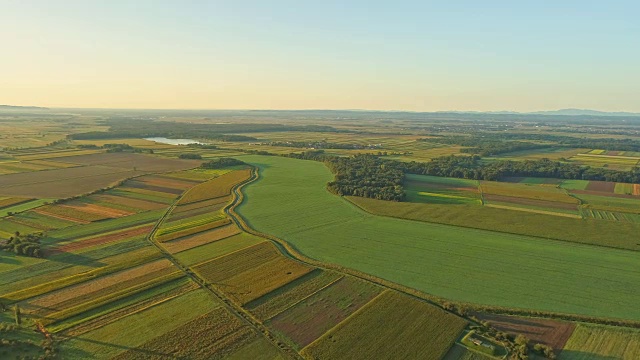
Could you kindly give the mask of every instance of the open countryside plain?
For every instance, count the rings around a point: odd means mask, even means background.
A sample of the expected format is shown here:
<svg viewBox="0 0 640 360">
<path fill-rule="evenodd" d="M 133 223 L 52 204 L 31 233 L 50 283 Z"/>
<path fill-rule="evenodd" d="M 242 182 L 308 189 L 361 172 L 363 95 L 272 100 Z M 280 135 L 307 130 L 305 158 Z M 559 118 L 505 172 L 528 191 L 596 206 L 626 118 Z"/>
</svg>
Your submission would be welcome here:
<svg viewBox="0 0 640 360">
<path fill-rule="evenodd" d="M 261 178 L 246 188 L 246 200 L 237 210 L 256 229 L 285 239 L 306 255 L 324 262 L 339 264 L 438 296 L 463 302 L 603 317 L 640 320 L 636 287 L 640 279 L 640 253 L 487 231 L 381 217 L 368 214 L 325 190 L 325 184 L 333 178 L 331 172 L 321 163 L 276 157 L 246 156 L 242 160 L 259 167 Z"/>
</svg>

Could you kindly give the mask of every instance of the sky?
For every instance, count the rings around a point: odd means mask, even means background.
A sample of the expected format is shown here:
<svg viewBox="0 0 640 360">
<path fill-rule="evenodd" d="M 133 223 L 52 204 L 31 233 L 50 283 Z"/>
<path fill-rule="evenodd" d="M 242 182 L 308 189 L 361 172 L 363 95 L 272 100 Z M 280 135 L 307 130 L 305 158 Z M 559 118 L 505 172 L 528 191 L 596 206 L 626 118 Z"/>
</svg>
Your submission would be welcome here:
<svg viewBox="0 0 640 360">
<path fill-rule="evenodd" d="M 500 110 L 531 111 L 573 108 L 640 112 L 640 2 L 633 0 L 574 1 L 538 0 L 364 1 L 356 0 L 290 1 L 268 0 L 261 1 L 71 0 L 0 0 L 0 104 L 95 108 L 250 109 L 350 109 L 436 111 L 456 110 L 495 111 Z"/>
</svg>

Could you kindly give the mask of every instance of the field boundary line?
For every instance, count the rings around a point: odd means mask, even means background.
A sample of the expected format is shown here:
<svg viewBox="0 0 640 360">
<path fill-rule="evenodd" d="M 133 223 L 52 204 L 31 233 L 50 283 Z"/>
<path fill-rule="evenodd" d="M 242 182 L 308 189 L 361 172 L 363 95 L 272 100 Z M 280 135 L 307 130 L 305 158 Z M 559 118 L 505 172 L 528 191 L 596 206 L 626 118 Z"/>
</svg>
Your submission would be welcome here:
<svg viewBox="0 0 640 360">
<path fill-rule="evenodd" d="M 292 304 L 276 314 L 266 319 L 265 320 L 265 321 L 270 320 L 279 315 L 292 308 L 296 305 L 316 294 L 325 289 L 331 286 L 341 279 L 345 278 L 345 274 L 340 274 L 341 276 L 334 280 L 317 290 Z"/>
<path fill-rule="evenodd" d="M 266 340 L 279 349 L 282 354 L 291 358 L 302 359 L 299 353 L 288 345 L 276 339 L 266 327 L 256 318 L 235 301 L 229 297 L 222 291 L 202 278 L 188 267 L 184 265 L 169 252 L 163 248 L 161 244 L 155 240 L 155 234 L 174 209 L 176 208 L 186 191 L 185 191 L 174 200 L 169 207 L 155 224 L 153 229 L 147 235 L 145 239 L 155 247 L 181 271 L 219 302 L 225 309 L 238 318 L 242 322 L 266 338 Z M 236 187 L 237 183 L 232 189 Z"/>
<path fill-rule="evenodd" d="M 329 336 L 331 336 L 341 325 L 345 323 L 352 318 L 365 311 L 370 307 L 374 305 L 371 305 L 380 298 L 384 294 L 393 290 L 386 288 L 370 300 L 365 304 L 338 323 L 324 333 L 319 337 L 301 349 L 300 352 L 302 352 L 307 348 Z"/>
</svg>

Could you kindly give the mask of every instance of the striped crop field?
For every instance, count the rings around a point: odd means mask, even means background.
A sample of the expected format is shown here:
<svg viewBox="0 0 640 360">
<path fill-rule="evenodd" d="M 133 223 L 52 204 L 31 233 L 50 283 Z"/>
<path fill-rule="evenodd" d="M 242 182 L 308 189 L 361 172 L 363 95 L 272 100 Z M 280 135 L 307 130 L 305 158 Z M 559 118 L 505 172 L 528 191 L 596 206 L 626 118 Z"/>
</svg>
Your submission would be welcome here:
<svg viewBox="0 0 640 360">
<path fill-rule="evenodd" d="M 383 290 L 379 287 L 352 277 L 344 277 L 299 302 L 273 317 L 267 322 L 268 326 L 292 341 L 299 349 L 303 348 L 337 325 L 378 295 Z"/>
<path fill-rule="evenodd" d="M 431 359 L 435 360 L 442 359 L 453 345 L 467 324 L 466 321 L 427 303 L 390 291 L 385 291 L 346 320 L 302 350 L 302 354 L 311 358 L 323 359 L 340 358 L 363 358 Z"/>
<path fill-rule="evenodd" d="M 237 226 L 230 224 L 215 229 L 180 238 L 176 240 L 165 242 L 161 245 L 171 253 L 176 253 L 194 248 L 216 241 L 222 240 L 241 233 Z"/>
<path fill-rule="evenodd" d="M 343 277 L 342 275 L 332 272 L 316 269 L 301 277 L 245 305 L 255 316 L 264 321 L 272 318 L 290 308 L 296 304 L 332 284 Z"/>
<path fill-rule="evenodd" d="M 29 198 L 17 197 L 0 197 L 0 209 L 13 206 L 30 201 L 31 200 L 33 200 Z"/>
<path fill-rule="evenodd" d="M 579 324 L 569 339 L 560 355 L 560 359 L 573 360 L 591 360 L 610 359 L 635 360 L 640 358 L 640 329 L 634 329 L 593 325 Z"/>
<path fill-rule="evenodd" d="M 193 187 L 181 198 L 179 204 L 183 205 L 204 200 L 230 195 L 232 187 L 238 183 L 249 178 L 251 174 L 251 169 L 245 169 L 243 170 L 238 170 L 227 173 L 208 181 Z"/>
</svg>

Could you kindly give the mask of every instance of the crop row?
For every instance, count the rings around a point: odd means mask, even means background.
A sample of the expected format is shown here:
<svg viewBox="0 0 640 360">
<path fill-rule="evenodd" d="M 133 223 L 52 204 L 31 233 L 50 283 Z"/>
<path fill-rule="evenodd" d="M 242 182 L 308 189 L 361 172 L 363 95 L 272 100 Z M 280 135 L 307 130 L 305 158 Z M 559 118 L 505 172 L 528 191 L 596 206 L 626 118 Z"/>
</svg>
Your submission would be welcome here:
<svg viewBox="0 0 640 360">
<path fill-rule="evenodd" d="M 224 218 L 223 219 L 211 222 L 205 223 L 201 225 L 187 228 L 183 230 L 177 231 L 172 232 L 164 235 L 157 236 L 157 241 L 164 242 L 174 240 L 187 236 L 195 234 L 227 225 L 231 223 L 230 219 Z"/>
<path fill-rule="evenodd" d="M 187 204 L 204 200 L 230 195 L 233 186 L 247 179 L 251 176 L 251 172 L 248 168 L 244 170 L 239 170 L 224 174 L 218 177 L 201 184 L 195 186 L 186 192 L 180 200 L 179 204 Z"/>
</svg>

